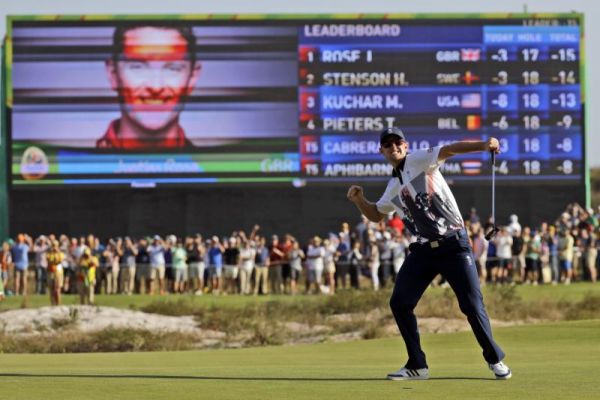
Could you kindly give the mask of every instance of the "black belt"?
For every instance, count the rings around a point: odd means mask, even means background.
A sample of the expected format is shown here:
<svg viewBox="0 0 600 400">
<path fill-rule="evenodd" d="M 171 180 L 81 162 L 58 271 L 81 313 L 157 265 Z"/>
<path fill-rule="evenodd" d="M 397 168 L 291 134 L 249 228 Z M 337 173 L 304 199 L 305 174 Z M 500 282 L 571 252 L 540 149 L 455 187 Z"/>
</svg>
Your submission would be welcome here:
<svg viewBox="0 0 600 400">
<path fill-rule="evenodd" d="M 433 249 L 438 248 L 443 245 L 449 242 L 455 242 L 460 240 L 461 236 L 466 236 L 467 234 L 465 230 L 461 230 L 457 231 L 453 231 L 445 236 L 434 240 L 430 240 L 426 242 L 420 243 L 416 242 L 411 245 L 416 245 L 419 247 L 425 247 Z M 409 248 L 410 250 L 410 245 Z"/>
</svg>

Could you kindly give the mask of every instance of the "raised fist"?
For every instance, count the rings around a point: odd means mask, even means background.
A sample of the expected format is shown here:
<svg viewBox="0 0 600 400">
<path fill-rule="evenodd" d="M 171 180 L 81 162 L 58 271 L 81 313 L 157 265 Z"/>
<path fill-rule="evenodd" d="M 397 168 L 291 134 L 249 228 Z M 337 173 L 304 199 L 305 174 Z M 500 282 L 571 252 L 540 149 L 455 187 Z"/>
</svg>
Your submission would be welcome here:
<svg viewBox="0 0 600 400">
<path fill-rule="evenodd" d="M 347 193 L 347 197 L 350 201 L 354 202 L 362 198 L 363 196 L 363 190 L 362 186 L 352 185 L 349 189 Z"/>
</svg>

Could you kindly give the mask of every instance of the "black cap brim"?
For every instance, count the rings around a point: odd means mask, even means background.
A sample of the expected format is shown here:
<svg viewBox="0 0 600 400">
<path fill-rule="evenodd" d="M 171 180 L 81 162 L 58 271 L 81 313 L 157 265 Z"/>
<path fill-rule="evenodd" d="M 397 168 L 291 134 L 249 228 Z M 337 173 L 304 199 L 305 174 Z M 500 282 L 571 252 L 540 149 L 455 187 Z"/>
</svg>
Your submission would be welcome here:
<svg viewBox="0 0 600 400">
<path fill-rule="evenodd" d="M 398 138 L 402 140 L 406 140 L 403 131 L 396 127 L 392 127 L 383 131 L 380 135 L 380 144 L 384 144 L 383 143 L 387 138 L 392 136 Z"/>
</svg>

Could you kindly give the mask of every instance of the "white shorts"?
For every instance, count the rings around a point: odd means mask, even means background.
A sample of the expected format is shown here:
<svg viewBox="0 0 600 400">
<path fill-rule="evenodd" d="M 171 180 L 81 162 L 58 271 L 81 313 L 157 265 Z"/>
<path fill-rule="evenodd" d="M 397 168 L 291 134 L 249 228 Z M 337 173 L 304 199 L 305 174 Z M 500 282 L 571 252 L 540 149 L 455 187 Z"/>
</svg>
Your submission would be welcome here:
<svg viewBox="0 0 600 400">
<path fill-rule="evenodd" d="M 333 262 L 329 262 L 325 263 L 324 268 L 324 272 L 329 274 L 334 273 L 335 273 L 336 269 L 335 267 L 335 263 L 332 261 Z"/>
<path fill-rule="evenodd" d="M 165 265 L 158 265 L 156 266 L 152 265 L 151 268 L 151 279 L 164 279 L 165 277 L 165 269 L 166 269 Z"/>
<path fill-rule="evenodd" d="M 204 262 L 193 262 L 189 264 L 189 278 L 192 279 L 197 279 L 195 278 L 204 279 L 205 264 Z"/>
<path fill-rule="evenodd" d="M 224 268 L 224 277 L 227 278 L 233 279 L 237 279 L 238 273 L 239 271 L 239 267 L 234 265 L 225 265 Z"/>
<path fill-rule="evenodd" d="M 177 282 L 183 282 L 187 280 L 187 273 L 186 269 L 181 268 L 183 269 L 176 268 L 175 270 L 174 268 L 174 281 Z"/>
</svg>

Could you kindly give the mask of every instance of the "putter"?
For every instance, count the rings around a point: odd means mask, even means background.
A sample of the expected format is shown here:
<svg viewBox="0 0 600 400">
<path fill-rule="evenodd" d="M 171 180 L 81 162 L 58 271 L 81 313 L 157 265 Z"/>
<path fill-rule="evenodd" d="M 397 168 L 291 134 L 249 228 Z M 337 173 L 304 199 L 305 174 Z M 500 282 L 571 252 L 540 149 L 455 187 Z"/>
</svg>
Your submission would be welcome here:
<svg viewBox="0 0 600 400">
<path fill-rule="evenodd" d="M 491 153 L 492 175 L 492 222 L 493 224 L 491 230 L 484 236 L 487 241 L 491 240 L 499 230 L 496 225 L 495 212 L 495 161 L 496 153 L 492 149 Z"/>
</svg>

